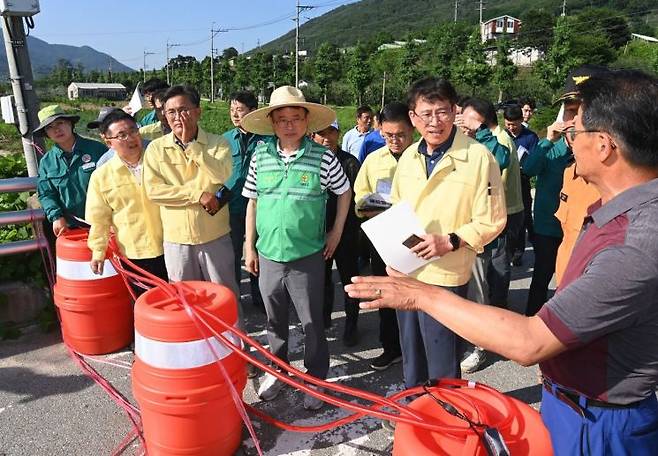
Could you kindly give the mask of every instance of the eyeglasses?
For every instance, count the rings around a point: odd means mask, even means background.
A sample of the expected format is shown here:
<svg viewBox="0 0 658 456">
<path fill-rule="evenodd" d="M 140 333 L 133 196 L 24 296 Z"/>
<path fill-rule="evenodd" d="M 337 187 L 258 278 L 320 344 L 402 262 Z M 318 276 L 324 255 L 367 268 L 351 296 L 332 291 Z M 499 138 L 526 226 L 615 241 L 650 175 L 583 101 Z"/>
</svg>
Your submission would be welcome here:
<svg viewBox="0 0 658 456">
<path fill-rule="evenodd" d="M 412 111 L 414 115 L 422 120 L 426 124 L 430 124 L 434 118 L 440 121 L 445 121 L 449 119 L 453 113 L 452 109 L 451 111 L 444 110 L 432 112 L 415 113 L 417 112 Z"/>
<path fill-rule="evenodd" d="M 304 122 L 307 118 L 296 118 L 292 119 L 282 119 L 272 120 L 272 122 L 276 125 L 280 127 L 291 126 L 297 126 Z"/>
<path fill-rule="evenodd" d="M 400 134 L 395 134 L 381 133 L 383 138 L 387 141 L 403 141 L 409 136 L 405 134 L 404 133 Z"/>
<path fill-rule="evenodd" d="M 192 109 L 193 108 L 189 108 L 185 107 L 186 108 L 181 108 L 177 110 L 175 109 L 169 109 L 165 111 L 165 115 L 168 117 L 172 118 L 176 118 L 177 116 L 188 115 Z"/>
<path fill-rule="evenodd" d="M 137 135 L 139 133 L 139 129 L 134 127 L 125 132 L 121 132 L 119 133 L 115 136 L 109 137 L 111 136 L 106 136 L 106 139 L 117 139 L 121 141 L 126 141 L 129 137 L 133 137 Z"/>
<path fill-rule="evenodd" d="M 562 132 L 562 134 L 566 136 L 566 139 L 572 142 L 574 141 L 577 134 L 584 133 L 600 133 L 600 131 L 596 130 L 577 130 L 574 128 L 569 128 L 569 129 Z"/>
</svg>

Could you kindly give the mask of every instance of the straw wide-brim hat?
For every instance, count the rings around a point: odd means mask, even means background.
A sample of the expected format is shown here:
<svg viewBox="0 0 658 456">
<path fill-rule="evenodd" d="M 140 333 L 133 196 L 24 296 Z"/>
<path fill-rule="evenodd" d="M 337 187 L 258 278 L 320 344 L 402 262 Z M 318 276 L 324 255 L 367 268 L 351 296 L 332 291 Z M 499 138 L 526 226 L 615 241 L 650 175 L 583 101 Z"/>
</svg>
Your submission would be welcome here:
<svg viewBox="0 0 658 456">
<path fill-rule="evenodd" d="M 251 112 L 244 117 L 241 122 L 241 127 L 245 130 L 256 134 L 265 135 L 273 135 L 274 131 L 270 116 L 273 111 L 280 108 L 289 107 L 304 107 L 308 112 L 308 117 L 309 121 L 308 132 L 314 132 L 322 130 L 332 124 L 336 118 L 336 114 L 330 107 L 315 103 L 307 102 L 301 90 L 291 86 L 281 86 L 272 92 L 269 105 Z"/>
<path fill-rule="evenodd" d="M 42 135 L 45 133 L 45 128 L 57 119 L 65 119 L 70 121 L 74 124 L 80 120 L 80 116 L 74 115 L 66 114 L 59 105 L 51 105 L 41 109 L 38 113 L 38 118 L 40 122 L 39 126 L 34 130 L 33 134 Z"/>
</svg>

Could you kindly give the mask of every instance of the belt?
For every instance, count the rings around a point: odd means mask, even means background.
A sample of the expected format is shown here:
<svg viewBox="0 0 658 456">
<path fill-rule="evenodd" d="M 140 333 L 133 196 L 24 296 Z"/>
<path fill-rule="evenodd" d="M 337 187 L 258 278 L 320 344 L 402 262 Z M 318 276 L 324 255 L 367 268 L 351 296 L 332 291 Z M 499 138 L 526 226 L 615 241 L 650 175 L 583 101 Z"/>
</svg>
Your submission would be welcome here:
<svg viewBox="0 0 658 456">
<path fill-rule="evenodd" d="M 638 405 L 638 401 L 630 404 L 617 404 L 591 399 L 583 395 L 573 391 L 568 390 L 556 384 L 546 377 L 542 378 L 543 387 L 557 398 L 576 411 L 579 415 L 583 415 L 583 408 L 581 405 L 581 398 L 585 401 L 584 408 L 593 407 L 613 409 L 623 409 L 632 408 Z"/>
</svg>

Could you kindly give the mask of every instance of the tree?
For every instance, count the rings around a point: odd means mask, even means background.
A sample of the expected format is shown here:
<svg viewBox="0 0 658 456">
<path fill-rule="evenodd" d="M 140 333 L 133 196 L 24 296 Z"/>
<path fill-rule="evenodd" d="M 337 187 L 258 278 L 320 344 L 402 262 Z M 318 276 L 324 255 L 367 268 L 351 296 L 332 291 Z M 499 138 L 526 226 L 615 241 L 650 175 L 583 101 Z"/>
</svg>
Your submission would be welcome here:
<svg viewBox="0 0 658 456">
<path fill-rule="evenodd" d="M 230 66 L 228 59 L 221 59 L 218 64 L 215 68 L 215 74 L 216 80 L 219 85 L 219 90 L 222 98 L 224 98 L 230 94 L 234 89 L 233 83 L 234 79 L 234 73 Z"/>
<path fill-rule="evenodd" d="M 503 95 L 509 90 L 518 71 L 517 67 L 513 63 L 508 56 L 510 49 L 509 41 L 504 37 L 497 40 L 495 63 L 493 70 L 492 81 L 499 91 L 498 98 L 498 102 L 503 101 Z"/>
<path fill-rule="evenodd" d="M 251 71 L 250 62 L 245 55 L 241 55 L 234 59 L 234 71 L 235 75 L 234 80 L 234 84 L 237 89 L 243 90 L 248 88 L 251 84 L 252 80 L 251 75 Z"/>
<path fill-rule="evenodd" d="M 233 47 L 229 47 L 229 48 L 224 49 L 222 53 L 222 58 L 228 60 L 237 57 L 239 54 L 237 50 Z"/>
<path fill-rule="evenodd" d="M 459 59 L 457 64 L 453 68 L 453 73 L 455 78 L 471 89 L 471 93 L 474 94 L 477 88 L 485 85 L 488 81 L 491 74 L 491 69 L 486 60 L 484 47 L 481 41 L 481 37 L 479 31 L 474 31 L 469 38 L 465 51 Z"/>
<path fill-rule="evenodd" d="M 257 95 L 264 96 L 267 85 L 272 79 L 272 55 L 259 52 L 252 57 L 250 64 L 251 68 L 251 80 Z"/>
<path fill-rule="evenodd" d="M 567 17 L 560 17 L 557 21 L 554 31 L 552 42 L 544 59 L 538 62 L 535 66 L 535 70 L 540 79 L 553 91 L 559 90 L 563 85 L 566 77 L 570 70 L 584 63 L 582 57 L 576 55 L 573 42 L 574 30 L 571 20 Z"/>
<path fill-rule="evenodd" d="M 323 96 L 323 103 L 327 104 L 327 90 L 330 83 L 338 79 L 340 71 L 340 55 L 337 47 L 331 43 L 323 42 L 317 50 L 313 63 L 314 82 L 321 88 Z"/>
<path fill-rule="evenodd" d="M 399 70 L 398 72 L 400 81 L 404 87 L 409 87 L 414 82 L 422 77 L 423 73 L 420 63 L 420 58 L 421 52 L 418 45 L 412 41 L 406 44 L 400 56 Z"/>
<path fill-rule="evenodd" d="M 616 49 L 618 49 L 626 44 L 631 38 L 630 29 L 627 20 L 616 11 L 606 8 L 588 8 L 579 13 L 575 18 L 576 22 L 575 26 L 578 31 L 598 32 L 608 37 L 611 45 Z"/>
<path fill-rule="evenodd" d="M 606 66 L 616 60 L 617 54 L 608 37 L 602 32 L 596 30 L 591 33 L 585 34 L 578 34 L 573 37 L 573 44 L 572 44 L 574 55 L 586 63 Z"/>
<path fill-rule="evenodd" d="M 48 78 L 52 81 L 53 85 L 60 86 L 64 86 L 69 84 L 72 82 L 74 73 L 74 68 L 72 64 L 69 60 L 65 59 L 59 59 L 50 74 Z"/>
<path fill-rule="evenodd" d="M 276 54 L 272 59 L 272 75 L 275 88 L 284 85 L 294 85 L 294 72 L 293 67 L 291 64 L 289 56 Z"/>
<path fill-rule="evenodd" d="M 442 79 L 449 79 L 452 74 L 452 67 L 457 57 L 464 52 L 470 36 L 474 30 L 473 26 L 460 22 L 455 23 L 442 24 L 431 31 L 429 35 L 425 53 L 425 60 L 429 63 L 427 68 L 428 72 Z"/>
<path fill-rule="evenodd" d="M 516 48 L 535 48 L 543 53 L 547 52 L 553 37 L 553 30 L 556 21 L 554 15 L 543 9 L 531 9 L 526 11 L 520 16 L 521 24 L 519 32 L 517 36 Z"/>
<path fill-rule="evenodd" d="M 349 59 L 348 63 L 347 78 L 352 90 L 355 100 L 359 105 L 362 104 L 363 94 L 367 86 L 372 80 L 372 75 L 368 61 L 368 55 L 364 47 L 359 42 L 352 52 Z"/>
</svg>

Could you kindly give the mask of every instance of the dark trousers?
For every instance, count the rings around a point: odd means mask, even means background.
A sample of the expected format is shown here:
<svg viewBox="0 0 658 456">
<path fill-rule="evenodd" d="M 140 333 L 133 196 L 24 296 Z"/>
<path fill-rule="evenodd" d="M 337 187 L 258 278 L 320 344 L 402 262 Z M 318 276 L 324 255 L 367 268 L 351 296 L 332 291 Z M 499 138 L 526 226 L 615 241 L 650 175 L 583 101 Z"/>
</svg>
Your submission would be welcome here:
<svg viewBox="0 0 658 456">
<path fill-rule="evenodd" d="M 523 232 L 524 212 L 522 211 L 507 216 L 507 223 L 505 229 L 497 238 L 497 248 L 492 252 L 492 257 L 487 270 L 487 280 L 489 287 L 489 303 L 496 306 L 502 307 L 506 307 L 509 289 L 511 274 L 511 263 L 514 252 L 514 239 L 518 238 L 519 232 Z"/>
<path fill-rule="evenodd" d="M 284 361 L 288 361 L 289 317 L 289 310 L 291 303 L 298 315 L 304 334 L 304 364 L 309 374 L 322 379 L 326 378 L 329 366 L 329 352 L 322 319 L 322 299 L 324 283 L 324 261 L 322 251 L 303 258 L 285 263 L 276 262 L 259 255 L 259 264 L 260 268 L 259 281 L 260 287 L 263 291 L 264 303 L 268 319 L 267 334 L 270 351 Z"/>
<path fill-rule="evenodd" d="M 547 300 L 547 292 L 550 281 L 555 271 L 557 252 L 562 239 L 555 237 L 542 235 L 535 232 L 535 239 L 533 245 L 534 254 L 535 256 L 533 273 L 529 291 L 526 312 L 526 316 L 531 316 L 536 314 Z"/>
<path fill-rule="evenodd" d="M 530 179 L 527 175 L 521 173 L 521 188 L 524 207 L 524 220 L 522 229 L 517 232 L 517 236 L 512 240 L 513 244 L 512 248 L 514 253 L 522 254 L 525 250 L 526 240 L 526 231 L 527 233 L 528 239 L 532 244 L 534 241 L 534 227 L 532 215 L 532 201 Z"/>
<path fill-rule="evenodd" d="M 341 282 L 343 286 L 351 284 L 351 278 L 358 275 L 358 244 L 353 233 L 346 233 L 343 236 L 331 259 L 325 261 L 324 305 L 323 309 L 325 321 L 329 321 L 333 310 L 334 296 L 334 284 L 332 278 L 332 266 L 335 259 Z M 346 325 L 355 325 L 358 319 L 359 307 L 359 303 L 357 299 L 349 297 L 347 293 L 343 292 L 344 296 L 344 306 L 346 314 Z"/>
<path fill-rule="evenodd" d="M 239 290 L 241 285 L 242 270 L 241 266 L 242 264 L 243 246 L 245 238 L 245 216 L 238 214 L 230 214 L 230 227 L 231 231 L 230 235 L 233 247 L 235 262 L 234 260 L 236 282 Z M 249 274 L 252 303 L 258 307 L 263 308 L 263 299 L 262 299 L 258 283 L 258 277 L 251 274 Z"/>
<path fill-rule="evenodd" d="M 157 257 L 142 259 L 130 259 L 130 261 L 140 268 L 158 277 L 168 283 L 168 275 L 163 254 Z M 137 297 L 138 297 L 147 290 L 131 283 L 131 287 Z"/>
<path fill-rule="evenodd" d="M 389 353 L 396 356 L 401 354 L 400 336 L 396 312 L 394 309 L 378 308 L 379 316 L 379 338 L 385 353 Z M 368 239 L 366 237 L 370 251 L 372 274 L 376 276 L 386 276 L 386 265 Z"/>
<path fill-rule="evenodd" d="M 405 387 L 409 388 L 421 385 L 430 380 L 442 378 L 461 378 L 460 364 L 465 346 L 463 339 L 424 312 L 412 311 L 397 311 L 401 339 L 403 362 L 403 368 Z M 468 284 L 456 287 L 442 287 L 462 297 L 467 298 Z"/>
</svg>

